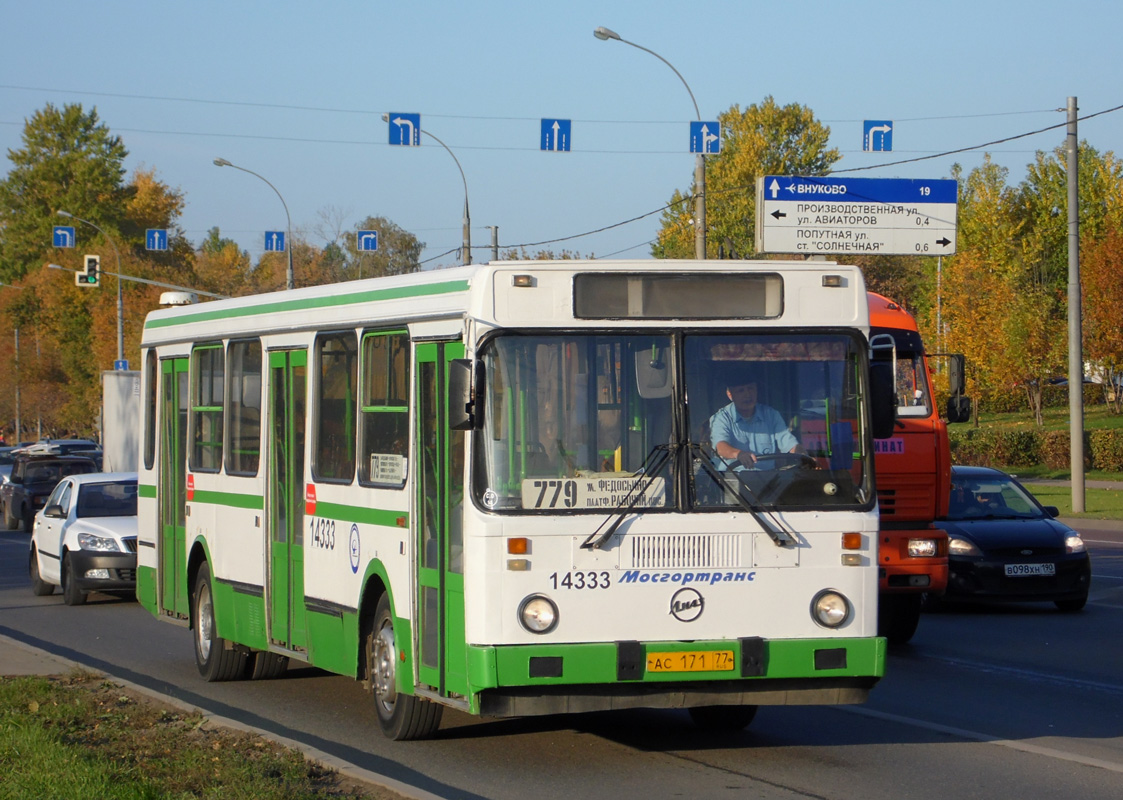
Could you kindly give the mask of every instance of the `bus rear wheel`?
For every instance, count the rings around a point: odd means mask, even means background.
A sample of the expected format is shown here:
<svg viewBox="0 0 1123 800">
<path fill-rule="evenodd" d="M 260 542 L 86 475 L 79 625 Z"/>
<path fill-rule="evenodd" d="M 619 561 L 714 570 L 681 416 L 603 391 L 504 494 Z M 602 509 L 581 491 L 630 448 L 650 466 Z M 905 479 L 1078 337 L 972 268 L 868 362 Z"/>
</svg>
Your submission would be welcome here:
<svg viewBox="0 0 1123 800">
<path fill-rule="evenodd" d="M 441 706 L 416 696 L 399 693 L 397 689 L 399 657 L 393 626 L 393 619 L 388 594 L 384 593 L 379 600 L 373 620 L 366 633 L 365 641 L 366 649 L 367 677 L 373 692 L 376 711 L 381 729 L 388 738 L 399 741 L 429 738 L 439 727 L 442 710 Z"/>
<path fill-rule="evenodd" d="M 696 727 L 703 730 L 725 732 L 741 730 L 747 727 L 753 721 L 759 706 L 751 705 L 740 706 L 732 705 L 726 706 L 712 706 L 696 707 L 688 709 L 690 715 Z"/>
<path fill-rule="evenodd" d="M 244 669 L 245 653 L 228 647 L 226 641 L 217 635 L 211 576 L 206 562 L 200 565 L 192 595 L 191 616 L 196 662 L 199 673 L 208 682 L 233 680 L 241 676 Z"/>
</svg>

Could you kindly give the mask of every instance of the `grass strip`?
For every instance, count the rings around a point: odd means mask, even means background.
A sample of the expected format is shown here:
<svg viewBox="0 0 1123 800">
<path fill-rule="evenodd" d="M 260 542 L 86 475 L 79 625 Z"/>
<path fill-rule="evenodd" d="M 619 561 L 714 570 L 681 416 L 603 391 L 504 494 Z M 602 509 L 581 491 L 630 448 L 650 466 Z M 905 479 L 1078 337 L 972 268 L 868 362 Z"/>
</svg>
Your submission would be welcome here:
<svg viewBox="0 0 1123 800">
<path fill-rule="evenodd" d="M 79 671 L 65 677 L 0 677 L 0 800 L 39 800 L 46 798 L 117 800 L 153 798 L 204 798 L 280 800 L 320 800 L 324 798 L 400 799 L 400 794 L 342 780 L 338 774 L 305 759 L 303 755 L 254 734 L 204 726 L 205 717 L 166 707 L 90 673 Z"/>
</svg>

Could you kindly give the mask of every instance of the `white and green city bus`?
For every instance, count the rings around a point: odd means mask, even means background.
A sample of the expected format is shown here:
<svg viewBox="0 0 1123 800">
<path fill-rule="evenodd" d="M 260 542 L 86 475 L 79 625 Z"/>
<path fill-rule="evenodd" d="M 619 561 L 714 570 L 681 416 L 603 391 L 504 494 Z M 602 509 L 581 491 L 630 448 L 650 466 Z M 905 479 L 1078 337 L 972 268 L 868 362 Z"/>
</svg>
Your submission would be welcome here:
<svg viewBox="0 0 1123 800">
<path fill-rule="evenodd" d="M 192 628 L 198 669 L 208 681 L 278 676 L 293 658 L 367 683 L 386 736 L 420 739 L 436 731 L 444 706 L 484 716 L 522 716 L 636 707 L 685 708 L 702 727 L 744 727 L 760 705 L 861 703 L 885 670 L 885 640 L 877 638 L 877 515 L 872 438 L 893 398 L 881 405 L 871 384 L 867 297 L 859 269 L 825 262 L 497 262 L 157 310 L 146 318 L 142 343 L 144 430 L 141 444 L 137 595 L 154 615 Z M 749 380 L 797 447 L 763 448 L 744 464 L 718 455 L 710 418 L 729 404 L 728 386 Z"/>
</svg>

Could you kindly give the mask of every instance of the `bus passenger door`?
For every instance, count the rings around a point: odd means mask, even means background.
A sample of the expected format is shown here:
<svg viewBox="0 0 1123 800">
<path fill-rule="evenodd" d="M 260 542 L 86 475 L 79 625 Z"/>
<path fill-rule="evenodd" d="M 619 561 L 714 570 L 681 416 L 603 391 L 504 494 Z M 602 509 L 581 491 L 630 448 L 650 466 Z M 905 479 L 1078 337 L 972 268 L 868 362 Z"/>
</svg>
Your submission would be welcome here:
<svg viewBox="0 0 1123 800">
<path fill-rule="evenodd" d="M 300 648 L 306 645 L 303 560 L 304 480 L 307 350 L 269 352 L 269 401 L 267 510 L 269 545 L 268 612 L 271 642 L 291 648 Z"/>
<path fill-rule="evenodd" d="M 463 563 L 463 527 L 465 431 L 449 431 L 447 409 L 448 361 L 463 357 L 464 348 L 461 342 L 420 343 L 416 350 L 416 372 L 418 384 L 416 455 L 413 459 L 416 485 L 416 518 L 418 585 L 417 645 L 419 677 L 422 683 L 437 688 L 442 696 L 467 693 Z"/>
<path fill-rule="evenodd" d="M 187 358 L 164 359 L 161 363 L 161 416 L 159 482 L 158 489 L 160 541 L 158 571 L 158 603 L 161 610 L 173 615 L 187 617 L 189 613 L 189 588 L 186 584 L 186 457 L 187 415 L 189 396 Z"/>
</svg>

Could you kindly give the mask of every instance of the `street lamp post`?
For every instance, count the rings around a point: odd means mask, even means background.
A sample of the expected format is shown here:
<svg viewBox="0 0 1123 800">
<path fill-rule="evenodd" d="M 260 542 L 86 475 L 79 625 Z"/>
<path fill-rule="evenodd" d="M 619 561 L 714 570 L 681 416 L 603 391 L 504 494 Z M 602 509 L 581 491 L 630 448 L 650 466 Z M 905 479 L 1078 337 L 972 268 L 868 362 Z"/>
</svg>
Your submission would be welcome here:
<svg viewBox="0 0 1123 800">
<path fill-rule="evenodd" d="M 706 258 L 705 154 L 697 153 L 695 161 L 695 254 L 697 259 L 702 260 Z M 605 27 L 597 27 L 594 31 L 594 36 L 602 41 L 616 40 L 653 55 L 669 67 L 681 81 L 688 92 L 696 113 L 696 118 L 700 123 L 701 119 L 698 105 L 691 89 L 679 71 L 666 59 L 654 51 L 633 42 L 623 39 L 619 34 Z"/>
<path fill-rule="evenodd" d="M 117 362 L 124 361 L 123 307 L 123 300 L 121 279 L 117 280 Z M 117 274 L 119 275 L 121 271 L 119 252 L 112 238 L 102 229 L 94 223 L 76 216 L 64 210 L 58 210 L 57 215 L 86 224 L 98 231 L 106 238 L 114 249 L 117 265 Z"/>
<path fill-rule="evenodd" d="M 286 277 L 286 289 L 291 290 L 295 287 L 292 250 L 293 246 L 291 220 L 287 206 L 283 197 L 273 184 L 265 178 L 257 173 L 245 168 L 236 165 L 223 158 L 217 158 L 212 162 L 218 167 L 231 167 L 255 176 L 271 187 L 281 201 L 285 211 L 287 228 L 286 237 L 288 241 L 286 247 L 288 254 L 288 261 Z"/>
<path fill-rule="evenodd" d="M 465 174 L 459 161 L 451 149 L 440 139 L 427 130 L 419 129 L 419 134 L 423 133 L 434 140 L 447 151 L 454 161 L 460 173 L 464 189 L 464 209 L 462 225 L 462 253 L 461 262 L 465 265 L 472 264 L 471 255 L 470 220 L 468 196 L 468 189 Z M 381 117 L 384 122 L 389 122 L 389 114 L 383 113 Z"/>
</svg>

